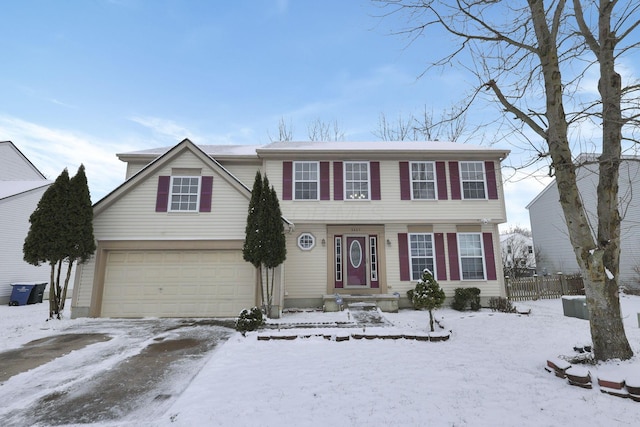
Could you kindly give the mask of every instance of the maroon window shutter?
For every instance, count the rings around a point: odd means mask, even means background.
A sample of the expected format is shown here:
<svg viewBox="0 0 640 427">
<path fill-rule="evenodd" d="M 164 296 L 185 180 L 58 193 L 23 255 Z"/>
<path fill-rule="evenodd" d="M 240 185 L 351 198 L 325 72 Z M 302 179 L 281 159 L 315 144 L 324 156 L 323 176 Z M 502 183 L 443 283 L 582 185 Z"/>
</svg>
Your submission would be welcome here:
<svg viewBox="0 0 640 427">
<path fill-rule="evenodd" d="M 411 200 L 411 187 L 409 166 L 409 162 L 399 162 L 400 176 L 400 184 L 401 200 Z"/>
<path fill-rule="evenodd" d="M 453 200 L 461 200 L 460 179 L 459 170 L 459 166 L 458 162 L 452 161 L 449 164 L 449 168 L 451 187 L 451 196 Z"/>
<path fill-rule="evenodd" d="M 492 233 L 483 233 L 484 252 L 485 258 L 485 262 L 487 274 L 487 280 L 496 280 L 497 278 L 496 274 L 495 261 Z"/>
<path fill-rule="evenodd" d="M 380 163 L 376 161 L 374 162 L 370 162 L 370 166 L 371 186 L 371 200 L 381 200 L 380 175 Z"/>
<path fill-rule="evenodd" d="M 334 287 L 337 289 L 344 287 L 344 277 L 346 273 L 345 268 L 344 261 L 347 257 L 344 257 L 344 248 L 345 242 L 342 235 L 335 235 L 334 238 Z M 341 280 L 337 280 L 335 271 L 337 264 L 338 259 L 338 255 L 335 251 L 335 246 L 336 248 L 335 242 L 340 238 L 341 240 L 341 245 L 340 264 L 342 269 Z"/>
<path fill-rule="evenodd" d="M 282 196 L 283 200 L 292 200 L 292 161 L 283 161 L 283 183 Z"/>
<path fill-rule="evenodd" d="M 334 200 L 343 200 L 343 164 L 340 160 L 333 163 L 334 173 Z"/>
<path fill-rule="evenodd" d="M 399 258 L 400 268 L 400 281 L 411 281 L 411 275 L 409 262 L 408 245 L 408 237 L 407 233 L 398 233 Z"/>
<path fill-rule="evenodd" d="M 447 200 L 448 198 L 446 179 L 445 162 L 436 162 L 436 177 L 438 196 L 438 200 Z"/>
<path fill-rule="evenodd" d="M 486 161 L 485 164 L 486 181 L 488 193 L 488 198 L 492 200 L 497 200 L 498 198 L 497 186 L 496 177 L 495 165 L 493 161 Z"/>
<path fill-rule="evenodd" d="M 170 184 L 170 176 L 159 176 L 158 183 L 156 205 L 156 212 L 167 212 L 168 208 L 168 204 Z"/>
<path fill-rule="evenodd" d="M 435 241 L 435 253 L 437 273 L 437 280 L 447 280 L 446 267 L 445 257 L 444 242 L 444 237 L 443 233 L 434 233 Z"/>
<path fill-rule="evenodd" d="M 449 260 L 450 272 L 451 280 L 460 280 L 459 262 L 458 257 L 457 237 L 457 233 L 447 233 L 447 239 Z"/>
<path fill-rule="evenodd" d="M 330 200 L 330 162 L 320 162 L 320 200 Z"/>
<path fill-rule="evenodd" d="M 213 176 L 201 176 L 201 184 L 200 203 L 199 212 L 211 212 L 212 202 L 212 192 Z"/>
</svg>

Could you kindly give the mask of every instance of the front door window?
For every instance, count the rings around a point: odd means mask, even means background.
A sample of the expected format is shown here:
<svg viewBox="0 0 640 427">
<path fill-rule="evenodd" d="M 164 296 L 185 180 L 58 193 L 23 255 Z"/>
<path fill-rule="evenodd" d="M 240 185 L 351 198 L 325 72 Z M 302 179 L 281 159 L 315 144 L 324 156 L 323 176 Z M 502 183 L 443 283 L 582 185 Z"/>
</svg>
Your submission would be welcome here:
<svg viewBox="0 0 640 427">
<path fill-rule="evenodd" d="M 366 255 L 365 250 L 365 236 L 359 237 L 347 237 L 347 246 L 348 250 L 347 253 L 348 259 L 346 263 L 347 271 L 347 286 L 367 286 L 367 272 L 365 258 Z"/>
</svg>

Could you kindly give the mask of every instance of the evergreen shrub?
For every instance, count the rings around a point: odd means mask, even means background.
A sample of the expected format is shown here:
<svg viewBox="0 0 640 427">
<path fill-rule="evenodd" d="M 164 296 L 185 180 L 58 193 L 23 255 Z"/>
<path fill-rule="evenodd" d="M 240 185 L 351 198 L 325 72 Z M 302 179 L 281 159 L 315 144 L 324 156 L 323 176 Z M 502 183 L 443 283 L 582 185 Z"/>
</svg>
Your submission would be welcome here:
<svg viewBox="0 0 640 427">
<path fill-rule="evenodd" d="M 240 314 L 236 321 L 235 327 L 237 331 L 241 332 L 243 336 L 249 331 L 255 331 L 264 324 L 264 320 L 262 311 L 257 307 L 253 307 L 251 310 L 243 309 Z"/>
<path fill-rule="evenodd" d="M 481 308 L 480 300 L 480 296 L 481 290 L 475 286 L 470 288 L 456 288 L 454 292 L 454 297 L 451 306 L 454 310 L 463 311 L 467 309 L 467 306 L 470 310 L 477 311 Z"/>
</svg>

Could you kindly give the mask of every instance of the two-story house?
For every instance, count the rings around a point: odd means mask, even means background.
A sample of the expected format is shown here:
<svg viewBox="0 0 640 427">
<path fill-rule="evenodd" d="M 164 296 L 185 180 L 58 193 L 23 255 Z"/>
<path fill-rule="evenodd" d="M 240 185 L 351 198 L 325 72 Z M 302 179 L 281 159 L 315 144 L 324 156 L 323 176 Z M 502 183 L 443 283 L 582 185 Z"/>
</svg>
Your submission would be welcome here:
<svg viewBox="0 0 640 427">
<path fill-rule="evenodd" d="M 275 303 L 279 309 L 293 307 L 328 307 L 336 295 L 367 297 L 377 300 L 393 299 L 402 306 L 407 304 L 406 291 L 414 287 L 424 268 L 429 268 L 450 297 L 456 287 L 479 287 L 484 298 L 504 295 L 498 224 L 507 221 L 499 166 L 509 150 L 440 142 L 277 142 L 262 146 L 197 146 L 187 139 L 173 147 L 117 155 L 128 164 L 126 181 L 94 205 L 94 232 L 97 242 L 96 255 L 77 270 L 71 316 L 138 317 L 144 316 L 235 317 L 241 309 L 260 304 L 255 269 L 241 257 L 250 192 L 257 169 L 267 176 L 279 196 L 286 234 L 287 260 L 277 271 Z"/>
<path fill-rule="evenodd" d="M 580 272 L 574 251 L 569 238 L 567 226 L 561 206 L 557 183 L 554 178 L 526 207 L 529 211 L 532 235 L 538 258 L 537 270 L 539 274 L 554 274 L 558 272 L 569 274 Z M 618 184 L 618 210 L 621 216 L 620 233 L 620 270 L 617 278 L 621 286 L 635 291 L 640 290 L 640 246 L 638 242 L 640 238 L 640 199 L 637 195 L 640 188 L 640 158 L 636 156 L 623 156 L 620 165 Z M 577 187 L 589 222 L 595 235 L 597 231 L 597 189 L 599 177 L 599 167 L 596 155 L 583 153 L 576 158 Z"/>
</svg>

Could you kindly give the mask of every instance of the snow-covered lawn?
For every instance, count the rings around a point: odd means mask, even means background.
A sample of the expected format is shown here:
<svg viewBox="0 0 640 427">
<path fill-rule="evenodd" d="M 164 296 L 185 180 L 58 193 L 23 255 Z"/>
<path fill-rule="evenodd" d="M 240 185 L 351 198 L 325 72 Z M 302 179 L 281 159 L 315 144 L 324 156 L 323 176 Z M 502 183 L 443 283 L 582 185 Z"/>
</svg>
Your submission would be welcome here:
<svg viewBox="0 0 640 427">
<path fill-rule="evenodd" d="M 411 340 L 351 340 L 339 342 L 316 337 L 291 340 L 259 341 L 255 332 L 244 337 L 237 333 L 213 352 L 204 367 L 180 397 L 174 401 L 166 412 L 155 419 L 130 419 L 99 425 L 138 426 L 434 426 L 640 426 L 640 403 L 601 393 L 595 379 L 600 375 L 640 378 L 639 359 L 588 367 L 594 379 L 593 390 L 574 387 L 544 370 L 547 358 L 576 355 L 572 347 L 590 344 L 588 321 L 562 316 L 562 300 L 542 300 L 516 304 L 522 310 L 532 309 L 530 315 L 494 313 L 489 310 L 462 313 L 447 309 L 437 310 L 436 316 L 446 328 L 453 331 L 450 341 L 436 343 Z M 30 340 L 57 333 L 60 329 L 89 321 L 85 319 L 43 322 L 47 308 L 40 304 L 26 307 L 0 307 L 0 350 L 16 347 Z M 385 334 L 427 332 L 428 313 L 407 310 L 384 316 L 395 326 L 383 328 Z M 640 297 L 622 295 L 621 301 L 627 335 L 635 353 L 640 354 L 640 331 L 636 314 L 640 311 Z M 312 323 L 346 321 L 348 312 L 335 313 L 299 313 L 286 315 L 283 321 Z M 350 331 L 322 328 L 297 331 L 303 335 L 307 333 L 343 334 Z M 32 380 L 26 373 L 22 381 Z"/>
</svg>

